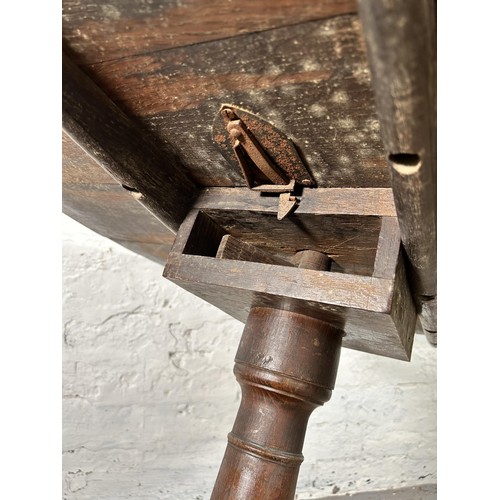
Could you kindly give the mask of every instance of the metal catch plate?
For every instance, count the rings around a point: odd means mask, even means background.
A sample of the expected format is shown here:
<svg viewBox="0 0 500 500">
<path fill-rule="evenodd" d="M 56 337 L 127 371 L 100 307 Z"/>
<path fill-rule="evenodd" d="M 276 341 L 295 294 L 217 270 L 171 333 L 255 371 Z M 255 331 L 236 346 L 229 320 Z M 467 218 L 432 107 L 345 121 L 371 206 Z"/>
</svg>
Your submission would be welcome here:
<svg viewBox="0 0 500 500">
<path fill-rule="evenodd" d="M 262 191 L 293 191 L 293 184 L 312 187 L 316 184 L 302 161 L 292 141 L 282 132 L 265 120 L 247 111 L 232 105 L 223 105 L 216 117 L 213 124 L 213 139 L 228 162 L 240 169 L 249 188 Z M 272 165 L 278 172 L 282 172 L 284 178 L 289 181 L 288 189 L 280 189 L 279 185 L 285 188 L 282 182 L 266 182 L 259 180 L 258 175 L 252 175 L 259 170 L 257 166 L 252 170 L 252 157 L 245 154 L 244 148 L 238 148 L 239 144 L 237 137 L 228 131 L 228 115 L 233 123 L 238 121 L 246 134 L 250 135 L 250 140 L 268 159 Z M 242 157 L 247 155 L 247 161 Z M 276 189 L 272 189 L 273 183 Z"/>
</svg>

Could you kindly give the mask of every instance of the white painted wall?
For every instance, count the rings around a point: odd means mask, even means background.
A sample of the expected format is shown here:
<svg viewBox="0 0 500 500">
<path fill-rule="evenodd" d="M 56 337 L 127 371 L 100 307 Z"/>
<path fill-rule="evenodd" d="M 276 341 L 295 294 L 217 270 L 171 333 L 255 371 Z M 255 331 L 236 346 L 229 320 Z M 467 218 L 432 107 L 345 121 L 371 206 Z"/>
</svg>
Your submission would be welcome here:
<svg viewBox="0 0 500 500">
<path fill-rule="evenodd" d="M 208 500 L 239 403 L 240 391 L 232 373 L 233 360 L 243 325 L 220 311 L 162 278 L 162 267 L 130 252 L 65 217 L 63 221 L 63 490 L 65 499 Z M 299 499 L 320 498 L 330 494 L 381 489 L 436 482 L 436 352 L 422 336 L 417 336 L 411 364 L 344 349 L 342 353 L 336 387 L 330 402 L 313 412 L 308 429 L 297 493 Z"/>
</svg>

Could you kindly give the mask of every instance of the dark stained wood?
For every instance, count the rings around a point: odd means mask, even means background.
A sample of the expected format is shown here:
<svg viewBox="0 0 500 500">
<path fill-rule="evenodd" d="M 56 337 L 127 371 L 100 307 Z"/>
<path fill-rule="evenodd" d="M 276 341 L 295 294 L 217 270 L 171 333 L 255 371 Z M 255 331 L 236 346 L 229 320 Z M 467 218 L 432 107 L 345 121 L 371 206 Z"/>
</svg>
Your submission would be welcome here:
<svg viewBox="0 0 500 500">
<path fill-rule="evenodd" d="M 308 249 L 328 254 L 344 271 L 359 274 L 372 274 L 378 242 L 382 215 L 396 216 L 391 189 L 331 189 L 323 188 L 303 190 L 299 205 L 292 215 L 281 221 L 277 220 L 278 198 L 253 192 L 243 188 L 208 188 L 203 190 L 195 203 L 195 207 L 201 209 L 233 236 L 287 260 L 299 250 Z"/>
<path fill-rule="evenodd" d="M 374 265 L 373 276 L 383 278 L 392 278 L 397 261 L 399 257 L 399 250 L 401 242 L 401 239 L 397 217 L 383 217 L 382 219 L 376 256 Z"/>
<path fill-rule="evenodd" d="M 226 233 L 222 238 L 215 258 L 230 260 L 237 260 L 254 262 L 258 262 L 266 264 L 280 265 L 289 267 L 293 265 L 288 261 L 281 259 L 250 244 L 239 240 Z"/>
<path fill-rule="evenodd" d="M 436 217 L 436 21 L 435 16 L 436 2 L 432 0 L 412 2 L 397 0 L 390 2 L 373 2 L 369 0 L 359 0 L 358 4 L 367 46 L 381 127 L 381 133 L 389 162 L 402 239 L 411 267 L 411 285 L 420 312 L 424 303 L 434 300 L 437 292 Z M 423 314 L 421 320 L 425 329 L 434 334 L 437 330 L 434 314 Z"/>
<path fill-rule="evenodd" d="M 437 298 L 431 298 L 426 300 L 422 300 L 420 314 L 419 318 L 422 325 L 427 339 L 432 345 L 437 346 Z"/>
<path fill-rule="evenodd" d="M 62 174 L 63 187 L 62 192 L 62 207 L 64 213 L 90 229 L 108 238 L 137 253 L 162 264 L 165 263 L 175 237 L 164 225 L 145 208 L 127 191 L 75 143 L 70 137 L 63 133 L 62 148 L 63 153 Z"/>
<path fill-rule="evenodd" d="M 300 466 L 303 459 L 302 450 L 309 416 L 313 410 L 330 399 L 338 368 L 343 332 L 326 322 L 289 311 L 257 307 L 250 312 L 235 359 L 235 375 L 242 388 L 242 400 L 233 428 L 228 437 L 228 444 L 211 498 L 217 500 L 258 499 L 293 500 Z M 302 253 L 299 267 L 308 267 L 320 270 L 330 267 L 325 255 L 307 251 Z"/>
<path fill-rule="evenodd" d="M 286 260 L 293 256 L 297 251 L 308 249 L 327 254 L 346 272 L 365 275 L 370 275 L 373 270 L 381 222 L 379 217 L 348 215 L 324 215 L 320 217 L 314 214 L 292 214 L 283 220 L 278 220 L 276 214 L 240 211 L 206 210 L 205 213 L 231 235 Z"/>
<path fill-rule="evenodd" d="M 390 187 L 390 180 L 381 139 L 365 51 L 357 16 L 347 15 L 192 46 L 159 51 L 86 66 L 85 69 L 112 99 L 131 116 L 137 118 L 164 146 L 181 160 L 197 184 L 204 186 L 244 186 L 245 182 L 238 168 L 227 163 L 212 138 L 212 124 L 222 104 L 231 104 L 244 108 L 270 122 L 293 140 L 319 187 Z"/>
<path fill-rule="evenodd" d="M 224 229 L 203 212 L 198 212 L 194 220 L 191 231 L 182 251 L 186 254 L 200 255 L 212 257 L 216 256 L 221 240 L 226 233 Z"/>
<path fill-rule="evenodd" d="M 310 269 L 326 271 L 330 271 L 331 263 L 331 259 L 327 255 L 320 252 L 308 250 L 298 251 L 292 260 L 292 262 L 302 269 Z"/>
<path fill-rule="evenodd" d="M 401 254 L 399 258 L 385 259 L 393 265 L 391 278 L 377 278 L 370 275 L 363 276 L 345 273 L 318 271 L 281 266 L 270 266 L 266 264 L 219 259 L 198 255 L 183 253 L 199 214 L 194 209 L 181 227 L 164 271 L 164 276 L 190 292 L 208 301 L 239 320 L 245 322 L 251 307 L 282 307 L 329 322 L 339 327 L 339 317 L 343 318 L 342 326 L 346 333 L 344 346 L 386 356 L 409 360 L 416 320 L 415 311 L 408 287 Z M 220 243 L 219 235 L 213 232 L 215 242 Z M 201 252 L 207 243 L 203 243 Z"/>
<path fill-rule="evenodd" d="M 349 215 L 384 216 L 393 217 L 397 215 L 394 204 L 392 189 L 388 188 L 368 188 L 362 189 L 340 188 L 322 188 L 310 189 L 304 188 L 300 197 L 300 203 L 295 213 L 313 213 L 319 216 L 326 214 Z M 219 210 L 238 210 L 277 213 L 277 198 L 251 191 L 246 188 L 205 188 L 200 190 L 200 194 L 192 207 L 204 210 L 212 209 Z"/>
<path fill-rule="evenodd" d="M 134 193 L 135 197 L 168 227 L 175 233 L 190 207 L 197 193 L 197 188 L 185 173 L 175 157 L 162 152 L 149 137 L 110 100 L 93 81 L 78 69 L 69 58 L 63 55 L 63 125 L 66 133 L 116 179 Z"/>
<path fill-rule="evenodd" d="M 356 4 L 354 0 L 318 0 L 311 3 L 300 0 L 277 0 L 273 2 L 262 0 L 247 2 L 234 2 L 230 0 L 190 0 L 182 2 L 171 0 L 150 0 L 146 1 L 128 0 L 62 0 L 63 14 L 62 21 L 63 39 L 79 63 L 92 63 L 121 58 L 132 55 L 214 40 L 306 21 L 355 12 Z"/>
</svg>

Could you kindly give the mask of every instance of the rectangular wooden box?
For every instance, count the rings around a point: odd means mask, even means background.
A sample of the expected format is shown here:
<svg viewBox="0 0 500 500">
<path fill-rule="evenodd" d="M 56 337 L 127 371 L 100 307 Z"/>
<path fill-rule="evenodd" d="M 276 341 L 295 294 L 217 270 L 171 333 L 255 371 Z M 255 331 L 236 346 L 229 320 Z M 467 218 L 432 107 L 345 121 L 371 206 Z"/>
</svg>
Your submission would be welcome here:
<svg viewBox="0 0 500 500">
<path fill-rule="evenodd" d="M 398 225 L 390 189 L 305 189 L 297 211 L 282 221 L 277 221 L 277 199 L 244 189 L 209 188 L 203 193 L 181 226 L 164 271 L 166 278 L 245 323 L 250 307 L 266 306 L 308 314 L 334 324 L 346 332 L 342 343 L 346 347 L 404 360 L 410 359 L 416 322 L 416 313 L 407 282 Z M 226 233 L 265 252 L 273 258 L 285 260 L 286 266 L 261 262 L 216 258 L 222 238 Z M 306 249 L 326 252 L 335 262 L 329 272 L 295 268 L 290 262 L 295 252 Z"/>
</svg>

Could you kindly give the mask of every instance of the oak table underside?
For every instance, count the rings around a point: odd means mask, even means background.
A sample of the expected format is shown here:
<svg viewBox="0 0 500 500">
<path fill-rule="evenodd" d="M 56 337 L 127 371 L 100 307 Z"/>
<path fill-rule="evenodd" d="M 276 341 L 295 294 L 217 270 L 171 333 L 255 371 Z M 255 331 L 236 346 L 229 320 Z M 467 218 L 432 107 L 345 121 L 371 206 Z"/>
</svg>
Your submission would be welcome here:
<svg viewBox="0 0 500 500">
<path fill-rule="evenodd" d="M 149 14 L 135 12 L 133 2 L 114 6 L 121 11 L 120 17 L 109 8 L 88 2 L 64 2 L 63 22 L 64 48 L 120 108 L 145 130 L 160 150 L 164 150 L 199 186 L 235 187 L 245 185 L 241 173 L 230 166 L 217 149 L 211 137 L 211 127 L 215 114 L 222 103 L 229 102 L 243 106 L 271 121 L 292 138 L 303 156 L 319 187 L 388 188 L 390 183 L 379 132 L 364 45 L 357 15 L 336 15 L 355 11 L 354 2 L 318 2 L 317 7 L 297 7 L 293 1 L 286 2 L 287 18 L 278 12 L 264 10 L 265 15 L 247 17 L 246 35 L 233 23 L 229 38 L 214 40 L 213 20 L 207 19 L 206 33 L 198 25 L 196 45 L 182 46 L 194 41 L 185 39 L 173 28 L 167 32 L 163 23 L 155 21 L 161 5 L 154 3 Z M 63 211 L 81 223 L 129 248 L 158 262 L 165 262 L 174 236 L 111 177 L 66 136 L 63 140 Z M 148 27 L 151 36 L 145 40 L 139 26 Z M 234 14 L 222 9 L 221 19 Z M 173 26 L 174 15 L 168 22 Z"/>
</svg>

